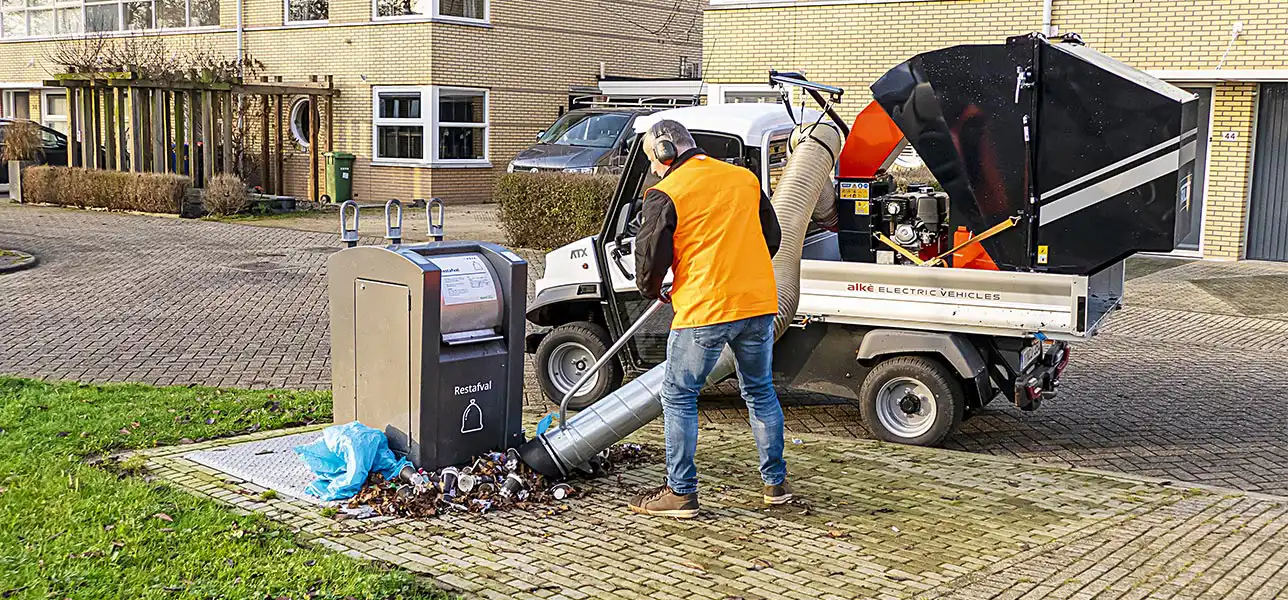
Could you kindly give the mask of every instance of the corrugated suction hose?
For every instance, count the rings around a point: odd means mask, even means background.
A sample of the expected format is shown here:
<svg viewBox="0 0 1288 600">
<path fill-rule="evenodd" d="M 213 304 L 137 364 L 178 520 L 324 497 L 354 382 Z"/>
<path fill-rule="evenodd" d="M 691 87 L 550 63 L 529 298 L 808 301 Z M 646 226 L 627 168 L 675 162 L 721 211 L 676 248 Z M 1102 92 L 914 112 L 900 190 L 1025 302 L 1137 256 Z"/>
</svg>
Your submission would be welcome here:
<svg viewBox="0 0 1288 600">
<path fill-rule="evenodd" d="M 794 150 L 771 200 L 783 232 L 780 247 L 773 260 L 779 307 L 775 323 L 775 339 L 782 335 L 794 316 L 799 298 L 800 263 L 806 229 L 821 198 L 831 198 L 832 173 L 841 144 L 839 133 L 828 125 L 804 125 L 795 130 L 791 142 Z M 656 418 L 662 413 L 660 398 L 666 363 L 655 367 L 572 417 L 558 427 L 524 444 L 520 449 L 522 460 L 531 468 L 549 477 L 567 476 L 596 455 Z M 736 371 L 732 353 L 726 348 L 709 379 L 708 384 L 718 383 Z"/>
</svg>

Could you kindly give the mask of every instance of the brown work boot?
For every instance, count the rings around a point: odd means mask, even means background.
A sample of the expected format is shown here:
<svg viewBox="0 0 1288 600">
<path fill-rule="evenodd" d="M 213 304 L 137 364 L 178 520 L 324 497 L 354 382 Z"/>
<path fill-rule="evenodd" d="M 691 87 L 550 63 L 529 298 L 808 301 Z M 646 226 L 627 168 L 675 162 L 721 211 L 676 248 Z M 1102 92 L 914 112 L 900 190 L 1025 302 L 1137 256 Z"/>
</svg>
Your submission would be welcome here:
<svg viewBox="0 0 1288 600">
<path fill-rule="evenodd" d="M 698 496 L 696 492 L 691 494 L 681 495 L 674 493 L 668 486 L 664 485 L 658 488 L 647 491 L 631 500 L 628 508 L 633 512 L 646 515 L 679 518 L 693 518 L 698 514 L 699 510 Z"/>
<path fill-rule="evenodd" d="M 765 485 L 763 488 L 763 500 L 765 505 L 781 505 L 790 502 L 793 498 L 793 494 L 791 489 L 785 480 L 777 485 Z"/>
</svg>

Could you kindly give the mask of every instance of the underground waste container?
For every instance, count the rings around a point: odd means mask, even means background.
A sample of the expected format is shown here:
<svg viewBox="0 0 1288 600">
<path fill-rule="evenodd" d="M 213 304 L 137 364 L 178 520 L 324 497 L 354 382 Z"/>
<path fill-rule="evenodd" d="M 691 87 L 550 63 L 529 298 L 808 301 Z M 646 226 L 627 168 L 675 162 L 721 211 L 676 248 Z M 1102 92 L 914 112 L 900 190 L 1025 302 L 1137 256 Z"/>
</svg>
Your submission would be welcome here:
<svg viewBox="0 0 1288 600">
<path fill-rule="evenodd" d="M 342 152 L 329 152 L 324 154 L 326 163 L 326 192 L 334 203 L 340 203 L 352 199 L 352 172 L 355 159 L 355 155 Z"/>
<path fill-rule="evenodd" d="M 336 424 L 355 420 L 386 432 L 391 449 L 427 470 L 465 463 L 484 452 L 516 447 L 523 442 L 521 423 L 527 263 L 513 252 L 493 244 L 474 242 L 437 242 L 411 246 L 359 246 L 338 251 L 328 261 L 331 328 L 333 412 Z"/>
</svg>

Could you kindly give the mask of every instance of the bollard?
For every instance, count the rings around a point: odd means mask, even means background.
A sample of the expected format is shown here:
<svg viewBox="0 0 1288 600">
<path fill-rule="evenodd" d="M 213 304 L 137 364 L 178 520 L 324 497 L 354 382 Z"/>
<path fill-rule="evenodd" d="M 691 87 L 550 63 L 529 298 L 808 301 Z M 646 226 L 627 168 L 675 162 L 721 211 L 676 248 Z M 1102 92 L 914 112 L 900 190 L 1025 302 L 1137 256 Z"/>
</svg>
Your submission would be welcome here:
<svg viewBox="0 0 1288 600">
<path fill-rule="evenodd" d="M 390 199 L 385 206 L 386 232 L 385 238 L 392 245 L 399 245 L 402 241 L 402 230 L 403 214 L 402 205 L 400 201 L 396 199 Z M 391 208 L 396 209 L 396 221 L 390 219 L 393 215 Z"/>
<path fill-rule="evenodd" d="M 341 242 L 347 244 L 348 248 L 357 246 L 359 239 L 359 208 L 355 201 L 350 200 L 341 204 L 340 213 Z M 353 220 L 352 228 L 348 228 L 348 220 L 345 215 L 351 211 Z"/>
<path fill-rule="evenodd" d="M 443 200 L 434 196 L 429 202 L 426 209 L 427 223 L 427 230 L 429 235 L 433 241 L 443 241 L 444 233 L 444 210 L 445 204 Z"/>
</svg>

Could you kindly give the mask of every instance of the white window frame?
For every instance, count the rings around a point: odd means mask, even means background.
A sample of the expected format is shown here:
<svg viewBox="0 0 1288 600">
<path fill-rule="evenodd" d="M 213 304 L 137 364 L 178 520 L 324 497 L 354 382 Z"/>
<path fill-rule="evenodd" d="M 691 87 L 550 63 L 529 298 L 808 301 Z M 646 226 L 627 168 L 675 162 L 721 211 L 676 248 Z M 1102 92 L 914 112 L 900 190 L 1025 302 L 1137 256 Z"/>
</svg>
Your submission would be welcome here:
<svg viewBox="0 0 1288 600">
<path fill-rule="evenodd" d="M 490 8 L 491 0 L 484 0 L 484 17 L 479 19 L 440 14 L 440 0 L 423 0 L 431 4 L 429 14 L 392 15 L 388 16 L 379 16 L 378 0 L 371 0 L 371 18 L 373 22 L 381 22 L 432 21 L 478 25 L 490 24 Z"/>
<path fill-rule="evenodd" d="M 4 13 L 23 13 L 28 35 L 13 37 L 0 35 L 0 43 L 7 43 L 78 38 L 87 36 L 102 37 L 125 37 L 145 34 L 190 33 L 214 31 L 221 29 L 221 23 L 209 25 L 192 25 L 192 0 L 185 0 L 185 25 L 178 27 L 158 27 L 158 0 L 133 0 L 152 4 L 152 19 L 150 27 L 143 29 L 118 29 L 109 31 L 93 32 L 86 31 L 87 19 L 87 3 L 83 0 L 54 0 L 50 6 L 3 9 Z M 30 12 L 49 10 L 54 12 L 54 28 L 58 30 L 58 12 L 66 9 L 76 9 L 80 14 L 80 30 L 68 32 L 58 31 L 52 34 L 32 35 L 30 31 Z M 132 0 L 110 0 L 91 4 L 105 6 L 110 5 L 116 7 L 118 24 L 125 26 L 125 4 L 129 4 Z"/>
<path fill-rule="evenodd" d="M 328 0 L 328 5 L 327 9 L 328 19 L 306 20 L 293 20 L 290 18 L 291 12 L 290 8 L 291 0 L 283 0 L 283 24 L 293 26 L 304 26 L 324 24 L 329 23 L 330 7 L 330 0 Z M 236 0 L 240 2 L 245 0 Z"/>
<path fill-rule="evenodd" d="M 731 83 L 721 84 L 713 83 L 708 85 L 707 100 L 709 105 L 732 104 L 726 100 L 726 93 L 750 92 L 755 93 L 778 93 L 779 89 L 769 84 L 747 83 Z M 789 100 L 794 102 L 796 100 L 794 86 L 787 89 Z"/>
<path fill-rule="evenodd" d="M 400 166 L 446 168 L 492 168 L 490 158 L 490 89 L 455 86 L 432 86 L 372 86 L 372 164 L 379 166 Z M 420 126 L 423 130 L 423 159 L 382 157 L 378 155 L 379 139 L 378 130 L 379 126 Z M 439 159 L 439 133 L 441 127 L 468 127 L 481 130 L 483 137 L 483 159 Z M 440 122 L 439 101 L 443 92 L 463 92 L 483 95 L 483 114 L 481 123 Z M 421 99 L 421 116 L 417 118 L 385 118 L 379 116 L 381 94 L 405 94 L 418 93 Z"/>
<path fill-rule="evenodd" d="M 40 104 L 40 121 L 43 126 L 57 130 L 54 123 L 61 123 L 68 124 L 67 135 L 71 136 L 71 130 L 68 114 L 56 115 L 49 113 L 48 108 L 48 97 L 56 95 L 63 96 L 65 102 L 69 102 L 69 94 L 64 90 L 52 90 L 46 89 L 41 91 Z M 69 113 L 70 111 L 70 105 L 68 104 Z"/>
</svg>

